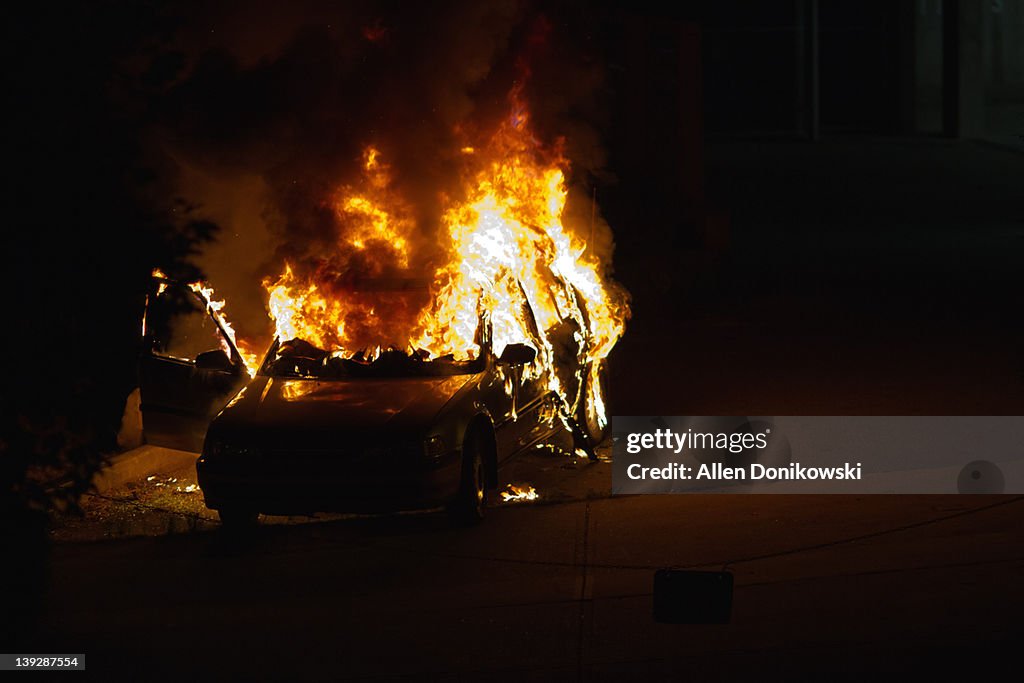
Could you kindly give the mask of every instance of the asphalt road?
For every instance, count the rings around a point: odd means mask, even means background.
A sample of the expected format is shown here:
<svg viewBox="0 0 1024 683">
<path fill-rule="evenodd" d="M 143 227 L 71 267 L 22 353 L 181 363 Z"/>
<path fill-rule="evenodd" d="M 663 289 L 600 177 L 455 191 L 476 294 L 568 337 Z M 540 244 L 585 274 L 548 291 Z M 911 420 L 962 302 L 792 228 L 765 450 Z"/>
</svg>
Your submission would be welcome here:
<svg viewBox="0 0 1024 683">
<path fill-rule="evenodd" d="M 443 513 L 369 518 L 273 518 L 247 540 L 226 537 L 189 487 L 188 471 L 163 473 L 87 503 L 87 518 L 57 525 L 40 643 L 53 650 L 85 652 L 92 673 L 150 680 L 233 678 L 241 680 L 398 678 L 516 680 L 733 678 L 739 675 L 777 678 L 808 674 L 835 680 L 869 671 L 918 672 L 923 668 L 972 674 L 1015 650 L 1024 600 L 1024 500 L 1011 497 L 921 496 L 772 496 L 704 495 L 607 497 L 610 463 L 571 462 L 564 454 L 536 453 L 504 471 L 506 481 L 529 479 L 542 496 L 534 503 L 496 503 L 484 525 L 468 529 L 452 527 Z M 729 625 L 665 625 L 652 620 L 652 579 L 657 567 L 727 568 L 735 577 L 734 609 Z"/>
</svg>

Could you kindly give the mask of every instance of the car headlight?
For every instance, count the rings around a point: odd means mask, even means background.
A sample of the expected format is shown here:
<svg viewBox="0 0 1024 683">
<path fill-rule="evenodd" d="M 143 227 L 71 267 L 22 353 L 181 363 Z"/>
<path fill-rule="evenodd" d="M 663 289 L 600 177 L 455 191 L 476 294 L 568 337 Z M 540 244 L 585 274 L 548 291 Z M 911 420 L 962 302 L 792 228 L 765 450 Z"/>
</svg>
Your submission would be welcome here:
<svg viewBox="0 0 1024 683">
<path fill-rule="evenodd" d="M 216 458 L 222 461 L 229 460 L 233 461 L 243 459 L 250 461 L 257 459 L 261 457 L 261 453 L 259 449 L 243 444 L 233 443 L 222 439 L 212 438 L 208 438 L 205 443 L 201 459 Z"/>
<path fill-rule="evenodd" d="M 428 462 L 435 462 L 441 459 L 447 450 L 446 445 L 443 439 L 440 435 L 430 435 L 424 442 L 424 454 Z"/>
</svg>

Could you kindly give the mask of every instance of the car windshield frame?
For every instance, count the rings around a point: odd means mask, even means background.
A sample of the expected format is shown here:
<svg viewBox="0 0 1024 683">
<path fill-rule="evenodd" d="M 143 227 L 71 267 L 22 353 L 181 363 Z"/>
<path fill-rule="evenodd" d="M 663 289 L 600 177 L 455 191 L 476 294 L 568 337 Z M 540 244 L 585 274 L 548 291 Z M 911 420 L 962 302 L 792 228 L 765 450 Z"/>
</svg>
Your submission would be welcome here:
<svg viewBox="0 0 1024 683">
<path fill-rule="evenodd" d="M 322 381 L 348 381 L 364 379 L 402 379 L 474 375 L 484 371 L 487 359 L 485 353 L 480 353 L 477 358 L 465 361 L 457 361 L 449 355 L 431 359 L 419 354 L 406 352 L 393 348 L 382 351 L 374 359 L 364 359 L 360 353 L 348 358 L 329 353 L 301 340 L 293 340 L 283 343 L 275 339 L 257 372 L 257 376 L 294 380 L 303 379 Z"/>
</svg>

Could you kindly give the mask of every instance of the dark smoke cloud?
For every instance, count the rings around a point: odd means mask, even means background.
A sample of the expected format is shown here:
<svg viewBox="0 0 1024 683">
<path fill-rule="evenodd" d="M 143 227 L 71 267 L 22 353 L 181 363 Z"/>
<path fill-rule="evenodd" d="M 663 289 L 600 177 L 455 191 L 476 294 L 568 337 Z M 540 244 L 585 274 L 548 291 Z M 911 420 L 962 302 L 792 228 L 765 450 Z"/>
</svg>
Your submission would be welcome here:
<svg viewBox="0 0 1024 683">
<path fill-rule="evenodd" d="M 589 42 L 584 15 L 573 6 L 540 7 L 517 2 L 374 3 L 335 4 L 302 2 L 264 5 L 243 3 L 190 14 L 163 61 L 178 65 L 156 128 L 156 142 L 178 167 L 178 192 L 198 207 L 198 213 L 222 226 L 218 242 L 199 259 L 211 282 L 229 298 L 229 311 L 244 336 L 256 336 L 266 324 L 260 278 L 278 273 L 284 261 L 310 264 L 336 248 L 338 221 L 328 200 L 341 184 L 358 185 L 362 151 L 369 142 L 377 145 L 393 172 L 395 189 L 411 207 L 419 233 L 414 266 L 428 267 L 439 246 L 438 223 L 445 198 L 458 197 L 461 135 L 490 130 L 509 112 L 508 93 L 514 83 L 525 78 L 525 91 L 536 131 L 547 145 L 561 136 L 575 172 L 567 212 L 576 226 L 594 236 L 592 249 L 610 256 L 611 234 L 591 205 L 588 178 L 605 166 L 598 133 L 602 120 L 602 66 Z"/>
</svg>

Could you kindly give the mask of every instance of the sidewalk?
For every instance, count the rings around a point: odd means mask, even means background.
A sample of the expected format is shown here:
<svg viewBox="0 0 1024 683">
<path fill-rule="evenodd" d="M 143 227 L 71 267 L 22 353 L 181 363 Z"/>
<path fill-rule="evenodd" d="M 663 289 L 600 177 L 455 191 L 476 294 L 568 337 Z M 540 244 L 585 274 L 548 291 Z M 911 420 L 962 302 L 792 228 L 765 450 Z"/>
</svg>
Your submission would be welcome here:
<svg viewBox="0 0 1024 683">
<path fill-rule="evenodd" d="M 93 483 L 96 493 L 105 493 L 122 487 L 128 483 L 142 481 L 149 475 L 162 474 L 191 467 L 194 475 L 194 464 L 199 454 L 149 445 L 143 445 L 136 448 L 114 455 L 107 466 L 94 476 Z"/>
</svg>

